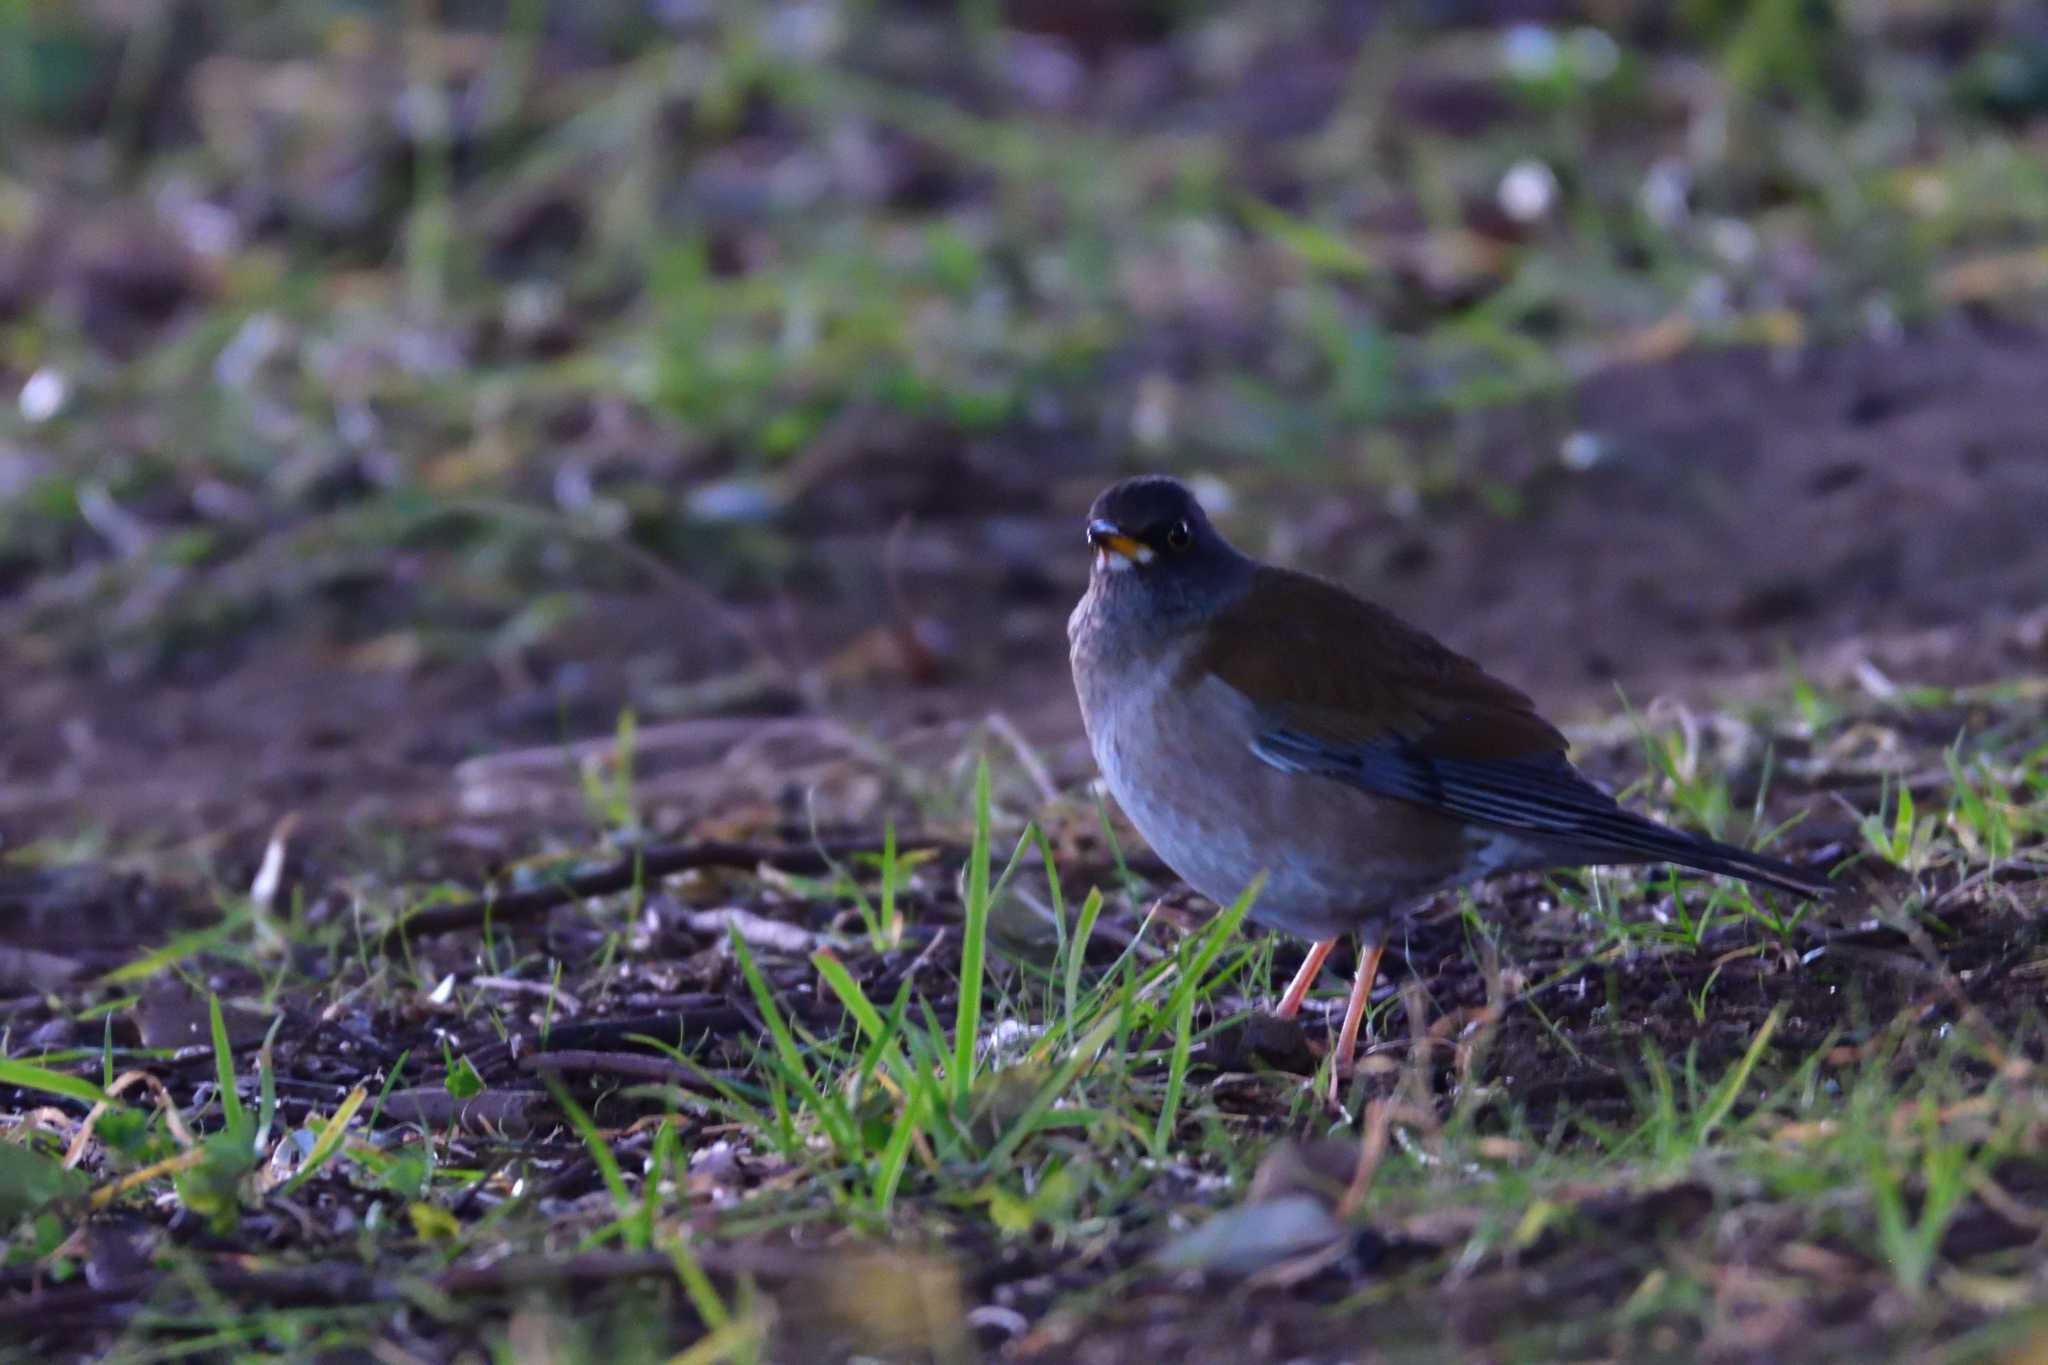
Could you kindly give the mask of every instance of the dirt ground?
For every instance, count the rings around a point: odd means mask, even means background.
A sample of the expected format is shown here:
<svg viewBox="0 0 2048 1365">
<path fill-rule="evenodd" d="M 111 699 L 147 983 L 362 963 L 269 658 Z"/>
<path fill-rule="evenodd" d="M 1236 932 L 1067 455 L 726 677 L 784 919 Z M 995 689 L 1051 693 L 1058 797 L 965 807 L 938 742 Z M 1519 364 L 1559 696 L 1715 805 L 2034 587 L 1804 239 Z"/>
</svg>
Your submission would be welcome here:
<svg viewBox="0 0 2048 1365">
<path fill-rule="evenodd" d="M 244 26 L 234 6 L 0 5 L 0 1168 L 0 1355 L 421 1360 L 1355 1361 L 1362 1359 L 2048 1360 L 2048 857 L 2048 179 L 2048 37 L 2022 6 L 1562 3 L 371 6 L 304 0 Z M 1080 521 L 1100 486 L 1145 467 L 1188 476 L 1236 543 L 1384 602 L 1530 693 L 1631 806 L 1833 872 L 1841 894 L 1810 905 L 1647 872 L 1504 878 L 1429 906 L 1390 948 L 1358 1076 L 1337 1080 L 1327 1046 L 1348 944 L 1295 1025 L 1264 1012 L 1304 945 L 1228 927 L 1096 806 L 1063 635 L 1089 566 Z"/>
<path fill-rule="evenodd" d="M 2048 668 L 2048 402 L 2039 383 L 2048 343 L 1960 326 L 1900 345 L 1811 354 L 1713 353 L 1603 377 L 1566 404 L 1432 433 L 1514 497 L 1514 515 L 1471 497 L 1397 513 L 1363 496 L 1298 499 L 1269 471 L 1231 470 L 1225 523 L 1242 541 L 1364 585 L 1520 681 L 1562 715 L 1610 712 L 1616 686 L 1632 701 L 1783 691 L 1787 668 L 1862 689 L 2021 676 Z M 310 631 L 273 630 L 168 679 L 9 661 L 4 798 L 11 838 L 76 831 L 89 815 L 134 870 L 19 871 L 0 884 L 0 913 L 75 970 L 111 969 L 177 928 L 205 927 L 215 913 L 190 877 L 148 871 L 201 861 L 226 886 L 246 886 L 279 819 L 297 813 L 289 878 L 314 901 L 361 868 L 380 831 L 402 831 L 387 872 L 407 880 L 492 876 L 588 820 L 572 757 L 610 748 L 608 717 L 632 699 L 636 661 L 674 650 L 689 683 L 750 667 L 750 649 L 690 623 L 673 595 L 623 598 L 525 668 L 388 669 Z M 1062 619 L 1084 575 L 1076 515 L 1104 471 L 1034 472 L 998 461 L 979 474 L 1020 510 L 999 519 L 929 506 L 905 537 L 822 524 L 808 546 L 831 589 L 817 604 L 754 603 L 745 617 L 808 660 L 723 716 L 649 725 L 636 775 L 657 827 L 701 832 L 723 819 L 805 840 L 803 793 L 819 785 L 872 812 L 878 737 L 898 756 L 944 758 L 992 711 L 1006 715 L 1056 787 L 1087 777 L 1062 656 Z M 1576 1192 L 1570 1233 L 1540 1238 L 1417 1301 L 1376 1299 L 1374 1286 L 1443 1254 L 1473 1227 L 1427 1209 L 1378 1215 L 1345 1253 L 1277 1290 L 1243 1283 L 1205 1294 L 1148 1271 L 1154 1231 L 1105 1236 L 1083 1256 L 956 1231 L 947 1291 L 1009 1315 L 976 1338 L 1010 1360 L 1119 1361 L 1147 1352 L 1195 1361 L 1492 1353 L 1494 1343 L 1533 1330 L 1563 1355 L 1612 1351 L 1568 1324 L 1609 1314 L 1704 1238 L 1733 1260 L 1783 1261 L 1783 1231 L 1717 1218 L 1715 1190 L 1686 1180 Z M 1950 911 L 1941 961 L 1973 986 L 1959 1008 L 1896 930 L 1817 917 L 1762 955 L 1741 931 L 1624 975 L 1578 963 L 1535 888 L 1513 890 L 1493 908 L 1527 983 L 1561 974 L 1490 1032 L 1487 1066 L 1536 1130 L 1569 1134 L 1632 1112 L 1631 1070 L 1646 1044 L 1721 1069 L 1772 1030 L 1785 1056 L 1832 1045 L 1849 1064 L 1877 1033 L 1845 1025 L 1838 990 L 1853 990 L 1857 1019 L 1918 1018 L 1938 1035 L 1968 1008 L 1984 1026 L 2023 1039 L 2037 1015 L 2038 879 Z M 1770 1361 L 1884 1350 L 1912 1314 L 1845 1242 L 1797 1253 L 1833 1269 L 1806 1287 L 1799 1312 L 1733 1298 L 1741 1333 L 1702 1343 L 1680 1328 L 1652 1328 L 1630 1348 Z M 677 929 L 624 977 L 570 982 L 606 1004 L 580 1034 L 559 1026 L 552 1046 L 606 1048 L 680 1009 L 703 1030 L 702 1059 L 738 1065 L 752 1021 L 697 970 L 708 941 Z M 434 1014 L 380 1011 L 291 1038 L 284 1112 L 330 1103 L 357 1074 L 449 1036 Z M 1390 978 L 1421 983 L 1436 1019 L 1476 1018 L 1492 989 L 1454 917 L 1424 922 L 1398 947 Z M 24 1296 L 50 1342 L 93 1342 L 151 1283 L 102 1270 L 96 1282 Z M 372 1303 L 395 1290 L 332 1270 L 217 1280 L 219 1292 L 279 1308 Z M 501 1106 L 538 1102 L 518 1050 L 467 1024 L 454 1034 Z M 1999 1211 L 1973 1205 L 1941 1243 L 1958 1262 L 2023 1249 L 2031 1235 Z M 546 1279 L 620 1312 L 647 1265 L 557 1261 Z M 1793 785 L 1772 810 L 1808 808 L 1802 844 L 1853 847 L 1854 819 Z M 184 1222 L 171 1230 L 188 1247 L 301 1246 L 290 1222 L 264 1213 L 223 1242 Z M 1208 1101 L 1228 1109 L 1244 1043 L 1224 1035 L 1195 1054 Z M 188 1000 L 139 1007 L 136 1042 L 202 1036 Z M 913 658 L 890 628 L 887 578 L 931 653 L 932 681 L 904 687 Z M 124 1266 L 154 1233 L 129 1217 L 94 1234 L 105 1265 Z M 89 1041 L 23 996 L 15 1020 L 47 1046 Z M 790 1304 L 813 1269 L 742 1260 Z M 838 1355 L 845 1342 L 797 1316 L 786 1349 Z M 547 1197 L 569 1200 L 600 1189 L 588 1166 L 566 1160 Z M 1607 453 L 1590 470 L 1567 469 L 1557 451 L 1581 432 Z M 1386 1080 L 1448 1094 L 1457 1073 L 1445 1066 Z M 486 1167 L 512 1152 L 478 1136 L 448 1152 Z M 1608 738 L 1591 756 L 1625 780 L 1633 744 Z M 2012 1199 L 2033 1199 L 2039 1168 L 2022 1164 L 2000 1177 Z M 556 925 L 548 941 L 571 958 L 596 946 L 587 931 Z M 1276 1124 L 1269 1103 L 1246 1095 L 1243 1140 Z M 1923 716 L 1932 744 L 1981 717 Z M 502 1293 L 497 1277 L 445 1283 L 449 1293 Z M 524 1145 L 518 1158 L 547 1165 L 574 1148 Z M 1919 1325 L 1938 1337 L 1975 1325 L 1963 1316 Z M 877 999 L 905 965 L 878 958 Z M 1704 1025 L 1688 1005 L 1714 991 Z"/>
<path fill-rule="evenodd" d="M 1339 578 L 1439 633 L 1569 718 L 1631 704 L 1782 686 L 1793 667 L 1821 682 L 1965 683 L 2048 667 L 2048 339 L 1964 321 L 1897 344 L 1795 352 L 1704 352 L 1602 375 L 1564 401 L 1409 432 L 1416 445 L 1448 451 L 1472 488 L 1504 490 L 1512 509 L 1475 493 L 1393 510 L 1371 493 L 1294 495 L 1278 470 L 1218 470 L 1233 498 L 1220 521 L 1249 550 Z M 143 676 L 110 680 L 85 667 L 7 660 L 8 725 L 0 736 L 0 811 L 18 838 L 75 828 L 81 816 L 164 836 L 221 839 L 247 861 L 286 811 L 332 830 L 473 820 L 498 805 L 559 814 L 576 799 L 567 770 L 518 766 L 517 794 L 464 792 L 463 760 L 510 749 L 605 739 L 650 656 L 680 685 L 709 686 L 757 667 L 759 656 L 682 593 L 614 597 L 522 667 L 397 668 L 313 627 L 281 627 Z M 894 741 L 1002 712 L 1037 745 L 1062 783 L 1088 771 L 1064 666 L 1064 616 L 1086 580 L 1079 514 L 1112 469 L 1081 470 L 1057 451 L 982 450 L 960 450 L 961 480 L 925 483 L 882 465 L 853 473 L 897 490 L 908 531 L 836 523 L 823 507 L 797 537 L 821 589 L 814 599 L 739 606 L 780 660 L 780 680 L 736 690 L 730 718 L 648 760 L 655 773 L 712 762 L 746 728 L 734 720 L 811 711 Z M 752 791 L 733 773 L 678 786 L 683 821 Z M 932 656 L 905 661 L 904 633 L 937 644 Z M 1565 448 L 1597 451 L 1589 468 L 1566 462 Z"/>
</svg>

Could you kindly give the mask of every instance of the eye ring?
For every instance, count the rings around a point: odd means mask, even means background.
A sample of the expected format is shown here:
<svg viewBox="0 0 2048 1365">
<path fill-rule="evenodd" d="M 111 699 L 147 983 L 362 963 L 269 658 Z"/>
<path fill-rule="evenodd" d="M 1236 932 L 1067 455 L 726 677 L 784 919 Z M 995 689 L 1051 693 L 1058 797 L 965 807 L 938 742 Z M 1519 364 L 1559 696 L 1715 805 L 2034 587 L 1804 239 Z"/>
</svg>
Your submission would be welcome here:
<svg viewBox="0 0 2048 1365">
<path fill-rule="evenodd" d="M 1175 551 L 1183 551 L 1189 548 L 1192 543 L 1192 532 L 1188 522 L 1183 520 L 1175 523 L 1168 529 L 1165 538 L 1165 543 L 1168 548 Z"/>
</svg>

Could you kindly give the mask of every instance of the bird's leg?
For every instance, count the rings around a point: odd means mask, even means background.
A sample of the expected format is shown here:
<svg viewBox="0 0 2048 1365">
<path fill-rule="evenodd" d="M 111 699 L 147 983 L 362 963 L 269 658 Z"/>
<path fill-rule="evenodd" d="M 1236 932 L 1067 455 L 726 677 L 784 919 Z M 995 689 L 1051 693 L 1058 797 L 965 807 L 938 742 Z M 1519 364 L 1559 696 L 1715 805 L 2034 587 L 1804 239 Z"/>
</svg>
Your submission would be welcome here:
<svg viewBox="0 0 2048 1365">
<path fill-rule="evenodd" d="M 1290 982 L 1275 1008 L 1274 1017 L 1283 1020 L 1291 1020 L 1296 1016 L 1325 961 L 1333 949 L 1337 940 L 1333 938 L 1315 942 L 1311 946 L 1302 965 Z"/>
<path fill-rule="evenodd" d="M 1356 1046 L 1368 1000 L 1384 950 L 1382 944 L 1361 945 L 1361 953 L 1336 1046 L 1335 1063 L 1336 1075 L 1348 1075 L 1354 1068 Z"/>
</svg>

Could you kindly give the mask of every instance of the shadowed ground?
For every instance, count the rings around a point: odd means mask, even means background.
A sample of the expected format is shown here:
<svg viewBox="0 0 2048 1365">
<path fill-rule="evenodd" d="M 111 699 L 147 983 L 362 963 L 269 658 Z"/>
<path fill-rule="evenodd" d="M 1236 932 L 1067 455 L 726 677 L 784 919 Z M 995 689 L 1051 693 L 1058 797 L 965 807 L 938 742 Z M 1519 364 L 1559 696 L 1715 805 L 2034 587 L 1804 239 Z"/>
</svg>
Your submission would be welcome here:
<svg viewBox="0 0 2048 1365">
<path fill-rule="evenodd" d="M 826 6 L 355 7 L 299 0 L 275 8 L 0 6 L 0 1336 L 58 1360 L 238 1353 L 432 1360 L 2032 1359 L 2042 1344 L 2048 1180 L 2040 919 L 2048 898 L 2048 372 L 2044 37 L 2024 7 L 1877 5 Z M 1654 871 L 1499 882 L 1433 905 L 1391 949 L 1361 1075 L 1333 1092 L 1326 1059 L 1344 954 L 1295 1027 L 1260 1013 L 1302 952 L 1189 895 L 1095 797 L 1065 667 L 1064 621 L 1087 573 L 1080 514 L 1107 480 L 1146 467 L 1190 476 L 1237 543 L 1381 599 L 1532 693 L 1633 809 L 1835 871 L 1842 894 L 1814 908 Z"/>
</svg>

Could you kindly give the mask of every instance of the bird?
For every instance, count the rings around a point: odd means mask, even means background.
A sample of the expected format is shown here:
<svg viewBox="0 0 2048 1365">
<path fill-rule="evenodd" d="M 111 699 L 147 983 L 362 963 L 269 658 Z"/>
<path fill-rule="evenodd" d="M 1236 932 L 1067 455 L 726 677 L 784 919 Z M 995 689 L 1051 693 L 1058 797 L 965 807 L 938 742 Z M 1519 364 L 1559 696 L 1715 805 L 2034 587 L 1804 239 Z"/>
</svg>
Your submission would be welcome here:
<svg viewBox="0 0 2048 1365">
<path fill-rule="evenodd" d="M 1336 1044 L 1333 1077 L 1351 1071 L 1362 1020 L 1390 929 L 1445 890 L 1511 872 L 1599 865 L 1669 863 L 1814 899 L 1828 892 L 1826 877 L 1772 857 L 1670 828 L 1626 809 L 1569 763 L 1567 739 L 1523 693 L 1389 610 L 1321 577 L 1258 562 L 1220 535 L 1187 485 L 1163 474 L 1120 480 L 1093 500 L 1084 531 L 1093 556 L 1088 587 L 1068 620 L 1071 673 L 1091 750 L 1111 796 L 1156 855 L 1196 892 L 1227 906 L 1258 881 L 1248 919 L 1313 944 L 1273 1012 L 1294 1019 L 1339 937 L 1357 934 L 1358 963 Z"/>
</svg>

